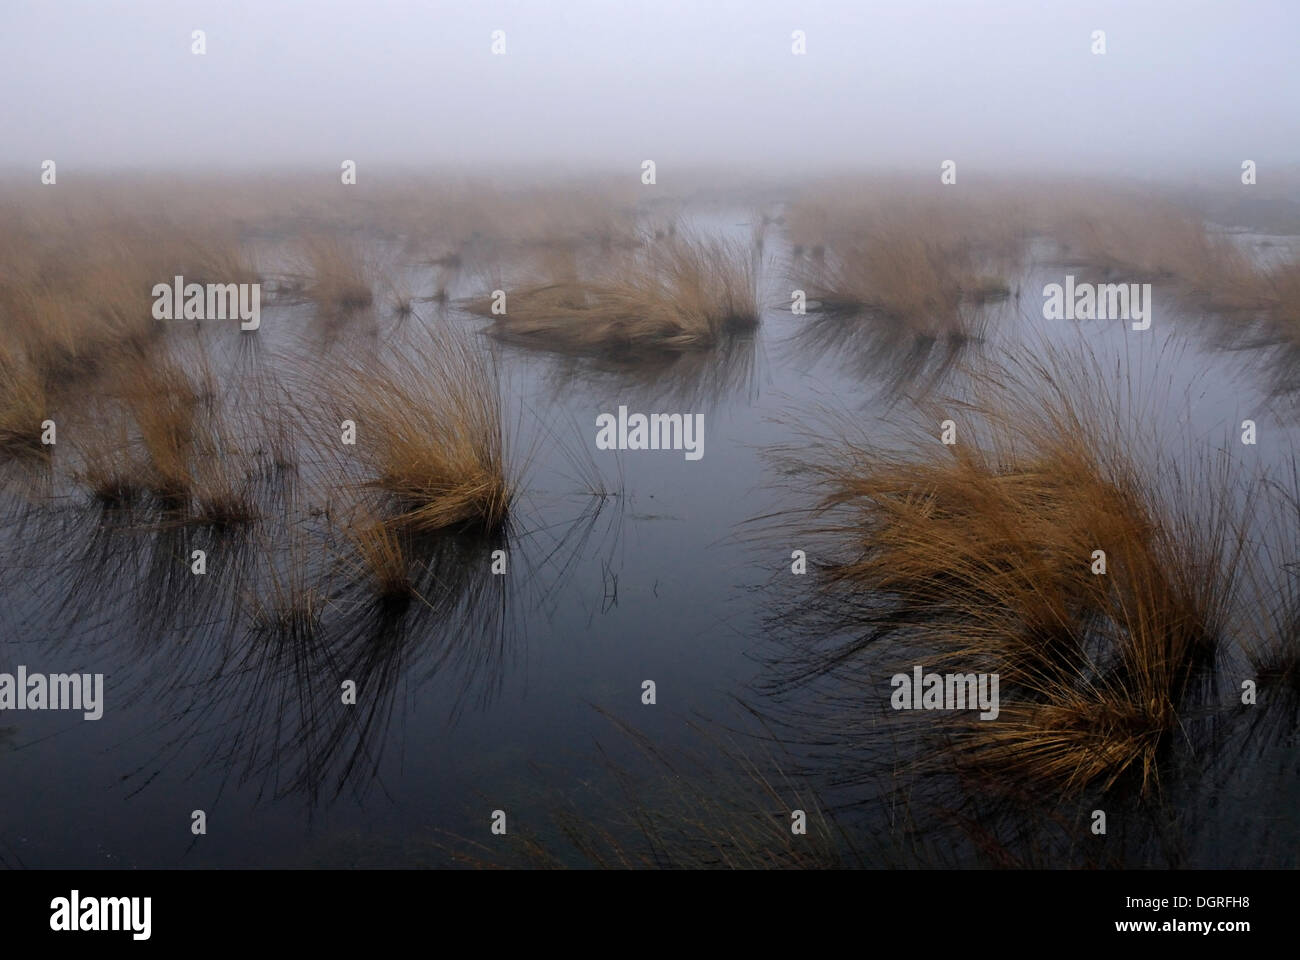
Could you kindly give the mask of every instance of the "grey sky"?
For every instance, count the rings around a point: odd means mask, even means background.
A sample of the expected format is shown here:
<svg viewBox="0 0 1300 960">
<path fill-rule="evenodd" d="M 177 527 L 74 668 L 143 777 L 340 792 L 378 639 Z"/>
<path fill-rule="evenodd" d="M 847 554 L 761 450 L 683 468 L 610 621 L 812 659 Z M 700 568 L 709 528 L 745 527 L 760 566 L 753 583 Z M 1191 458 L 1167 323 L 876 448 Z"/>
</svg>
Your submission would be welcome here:
<svg viewBox="0 0 1300 960">
<path fill-rule="evenodd" d="M 966 171 L 1000 168 L 1134 172 L 1237 167 L 1247 157 L 1265 165 L 1300 161 L 1300 69 L 1296 69 L 1300 2 L 938 2 L 590 0 L 415 2 L 257 0 L 89 2 L 7 0 L 0 15 L 0 165 L 24 167 L 56 158 L 61 170 L 106 166 L 193 167 L 365 163 L 507 164 L 637 166 L 644 159 L 752 169 L 934 165 L 952 158 Z M 206 30 L 207 55 L 190 54 L 190 30 Z M 1092 30 L 1106 30 L 1107 55 L 1089 53 Z M 791 31 L 807 32 L 807 56 L 791 55 Z M 490 33 L 506 31 L 507 55 L 491 55 Z"/>
</svg>

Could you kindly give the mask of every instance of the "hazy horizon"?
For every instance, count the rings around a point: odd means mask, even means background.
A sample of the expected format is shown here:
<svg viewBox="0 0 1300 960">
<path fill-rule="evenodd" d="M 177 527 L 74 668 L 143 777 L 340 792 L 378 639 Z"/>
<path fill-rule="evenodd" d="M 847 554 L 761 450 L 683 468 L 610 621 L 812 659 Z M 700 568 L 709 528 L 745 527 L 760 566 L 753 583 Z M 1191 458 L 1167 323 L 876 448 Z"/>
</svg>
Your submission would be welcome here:
<svg viewBox="0 0 1300 960">
<path fill-rule="evenodd" d="M 1292 64 L 1300 9 L 1289 4 L 1100 3 L 1069 9 L 1031 3 L 870 5 L 841 2 L 784 3 L 570 2 L 553 11 L 522 3 L 148 3 L 17 4 L 0 39 L 0 82 L 14 92 L 4 106 L 0 168 L 36 171 L 49 158 L 62 170 L 337 168 L 347 158 L 366 169 L 409 167 L 526 169 L 535 174 L 629 168 L 655 159 L 661 180 L 671 166 L 789 174 L 854 169 L 926 170 L 952 159 L 963 174 L 1081 172 L 1141 177 L 1205 175 L 1236 179 L 1243 159 L 1255 160 L 1263 186 L 1271 171 L 1300 162 L 1300 81 Z M 205 30 L 206 53 L 191 53 L 191 31 Z M 1093 30 L 1105 30 L 1106 54 L 1091 53 Z M 806 55 L 791 54 L 794 30 L 806 33 Z M 505 31 L 505 55 L 491 53 L 494 30 Z"/>
</svg>

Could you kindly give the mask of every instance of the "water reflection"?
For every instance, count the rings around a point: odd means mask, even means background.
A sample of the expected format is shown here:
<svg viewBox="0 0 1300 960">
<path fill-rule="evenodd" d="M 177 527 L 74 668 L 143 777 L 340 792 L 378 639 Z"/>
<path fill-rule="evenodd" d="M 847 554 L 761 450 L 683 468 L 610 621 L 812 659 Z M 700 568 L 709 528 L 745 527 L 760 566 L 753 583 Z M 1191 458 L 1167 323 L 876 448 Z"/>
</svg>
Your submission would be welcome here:
<svg viewBox="0 0 1300 960">
<path fill-rule="evenodd" d="M 621 516 L 615 492 L 574 494 L 580 510 L 528 528 L 522 516 L 493 537 L 461 532 L 403 535 L 412 595 L 402 600 L 376 595 L 336 516 L 302 514 L 291 475 L 267 478 L 257 524 L 207 528 L 180 521 L 159 504 L 104 505 L 79 498 L 56 509 L 6 498 L 5 585 L 19 601 L 6 612 L 11 628 L 38 622 L 48 643 L 42 656 L 75 663 L 113 648 L 109 683 L 116 703 L 144 705 L 163 738 L 156 754 L 138 758 L 123 779 L 128 795 L 147 789 L 159 770 L 175 765 L 221 770 L 220 783 L 254 788 L 257 797 L 299 796 L 312 807 L 348 791 L 360 797 L 376 786 L 391 724 L 436 681 L 449 725 L 466 711 L 490 707 L 527 634 L 523 624 L 552 598 L 581 556 L 621 536 Z M 495 551 L 509 556 L 509 576 L 492 573 Z M 196 573 L 195 550 L 203 550 L 202 573 Z"/>
</svg>

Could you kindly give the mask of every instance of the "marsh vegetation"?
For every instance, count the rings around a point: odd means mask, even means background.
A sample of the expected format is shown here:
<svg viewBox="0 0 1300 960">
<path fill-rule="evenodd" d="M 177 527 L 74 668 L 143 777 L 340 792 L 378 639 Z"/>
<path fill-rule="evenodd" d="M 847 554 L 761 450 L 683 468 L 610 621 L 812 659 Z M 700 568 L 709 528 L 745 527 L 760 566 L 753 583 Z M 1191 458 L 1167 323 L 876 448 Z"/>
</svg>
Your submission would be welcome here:
<svg viewBox="0 0 1300 960">
<path fill-rule="evenodd" d="M 1293 404 L 1300 386 L 1300 243 L 1216 224 L 1182 198 L 1121 185 L 973 184 L 957 196 L 886 178 L 839 179 L 749 190 L 705 182 L 653 198 L 618 181 L 499 184 L 464 178 L 328 191 L 280 181 L 82 182 L 0 196 L 0 449 L 6 522 L 0 576 L 10 632 L 39 646 L 23 656 L 100 664 L 109 676 L 111 757 L 97 776 L 121 797 L 103 841 L 129 863 L 187 863 L 183 848 L 130 840 L 161 789 L 225 798 L 246 820 L 230 858 L 292 864 L 323 849 L 328 860 L 474 864 L 778 867 L 899 864 L 1220 865 L 1233 859 L 1218 830 L 1258 802 L 1283 804 L 1297 779 L 1287 751 L 1300 703 Z M 618 406 L 705 414 L 711 447 L 699 464 L 594 450 L 594 416 Z M 1043 320 L 1041 290 L 1063 272 L 1157 285 L 1156 323 L 1144 334 L 1112 322 Z M 914 666 L 1002 677 L 1000 718 L 891 712 L 889 678 Z M 150 290 L 171 281 L 262 284 L 264 313 L 256 331 L 231 318 L 156 319 Z M 1282 812 L 1244 842 L 1294 864 L 1300 831 Z M 1087 846 L 1089 810 L 1123 811 L 1124 837 L 1103 854 Z M 310 831 L 325 814 L 380 854 L 356 858 Z M 483 845 L 484 811 L 505 805 L 519 827 L 509 845 Z M 85 859 L 80 841 L 51 839 L 27 855 L 42 866 Z M 47 747 L 11 753 L 16 778 L 54 761 Z M 10 797 L 31 834 L 52 816 Z M 644 677 L 659 683 L 659 705 L 638 700 Z M 808 834 L 790 832 L 794 809 L 805 811 Z M 807 293 L 807 314 L 790 310 L 794 289 Z M 1230 786 L 1245 763 L 1253 789 Z"/>
</svg>

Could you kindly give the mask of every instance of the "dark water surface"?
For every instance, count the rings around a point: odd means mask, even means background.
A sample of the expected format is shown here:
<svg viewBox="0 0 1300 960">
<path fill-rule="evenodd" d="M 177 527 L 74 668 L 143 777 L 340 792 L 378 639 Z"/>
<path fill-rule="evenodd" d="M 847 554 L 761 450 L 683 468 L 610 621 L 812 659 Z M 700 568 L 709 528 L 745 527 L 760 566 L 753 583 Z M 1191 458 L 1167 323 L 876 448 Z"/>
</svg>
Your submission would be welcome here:
<svg viewBox="0 0 1300 960">
<path fill-rule="evenodd" d="M 1043 321 L 1041 289 L 1068 271 L 1040 260 L 1014 281 L 1020 296 L 988 307 L 985 341 L 961 346 L 910 337 L 818 335 L 789 311 L 788 251 L 768 236 L 760 329 L 712 354 L 649 371 L 620 370 L 478 338 L 501 363 L 514 451 L 529 454 L 510 536 L 508 575 L 489 574 L 491 543 L 429 544 L 439 599 L 431 609 L 381 610 L 328 566 L 332 544 L 302 503 L 251 539 L 128 522 L 100 511 L 72 486 L 34 504 L 17 489 L 6 495 L 1 575 L 5 670 L 105 673 L 105 710 L 98 722 L 59 712 L 7 712 L 0 749 L 0 864 L 33 866 L 443 864 L 468 841 L 485 844 L 501 862 L 524 862 L 488 832 L 492 810 L 506 810 L 511 833 L 553 842 L 559 858 L 581 863 L 558 835 L 556 810 L 602 822 L 662 803 L 673 778 L 618 725 L 624 722 L 667 756 L 699 756 L 722 783 L 747 781 L 712 737 L 733 737 L 746 754 L 765 755 L 764 723 L 739 702 L 763 710 L 770 646 L 792 596 L 773 585 L 799 543 L 755 534 L 754 519 L 792 505 L 763 451 L 801 439 L 796 420 L 826 405 L 858 420 L 872 437 L 885 439 L 905 415 L 904 392 L 957 386 L 962 353 L 1010 351 L 1017 342 L 1085 343 L 1115 375 L 1116 392 L 1137 389 L 1136 413 L 1171 438 L 1225 448 L 1245 417 L 1257 420 L 1261 444 L 1233 451 L 1284 468 L 1296 438 L 1294 408 L 1269 396 L 1259 357 L 1217 350 L 1193 317 L 1166 309 L 1158 289 L 1152 330 L 1140 334 L 1115 321 Z M 1202 865 L 1297 862 L 1295 718 L 1274 740 L 1191 760 L 1173 817 L 1180 822 L 1177 855 L 1134 844 L 1135 865 L 1164 858 Z M 810 785 L 838 804 L 859 849 L 898 849 L 885 807 L 892 749 L 886 741 L 854 745 L 786 744 L 779 752 L 808 764 Z M 332 599 L 320 636 L 300 641 L 259 633 L 248 613 L 252 598 L 266 595 L 267 567 L 292 543 L 325 580 Z M 675 451 L 606 452 L 595 449 L 595 417 L 624 405 L 634 412 L 704 413 L 704 457 L 694 463 Z M 300 352 L 313 327 L 303 307 L 265 309 L 256 352 L 215 334 L 214 356 L 223 371 L 254 371 Z M 431 303 L 419 303 L 414 316 L 380 324 L 457 324 L 478 332 L 483 322 Z M 835 774 L 865 757 L 879 762 L 878 776 L 839 786 Z M 270 477 L 263 503 L 313 495 Z M 209 574 L 191 577 L 185 557 L 196 547 L 209 553 Z M 338 684 L 349 677 L 359 683 L 359 705 L 342 707 Z M 749 236 L 739 214 L 717 216 L 712 225 Z M 594 468 L 610 496 L 595 496 L 583 486 Z M 190 833 L 194 810 L 206 812 L 207 835 Z M 640 702 L 645 679 L 657 684 L 657 704 Z M 884 679 L 863 701 L 884 702 L 889 689 Z M 630 798 L 618 771 L 637 777 Z M 773 714 L 789 721 L 789 698 Z M 232 391 L 226 403 L 254 402 Z"/>
</svg>

